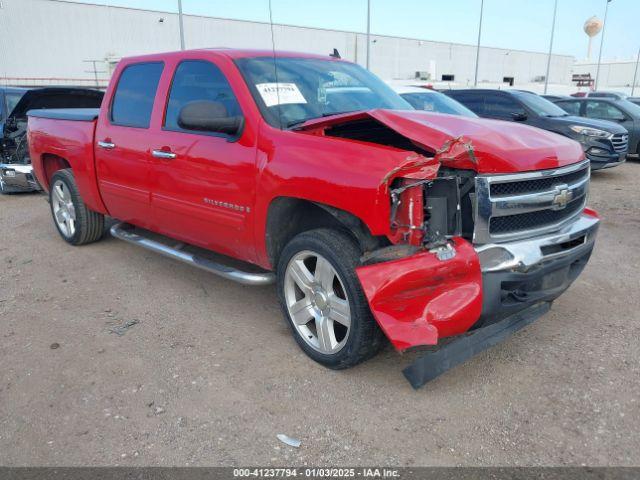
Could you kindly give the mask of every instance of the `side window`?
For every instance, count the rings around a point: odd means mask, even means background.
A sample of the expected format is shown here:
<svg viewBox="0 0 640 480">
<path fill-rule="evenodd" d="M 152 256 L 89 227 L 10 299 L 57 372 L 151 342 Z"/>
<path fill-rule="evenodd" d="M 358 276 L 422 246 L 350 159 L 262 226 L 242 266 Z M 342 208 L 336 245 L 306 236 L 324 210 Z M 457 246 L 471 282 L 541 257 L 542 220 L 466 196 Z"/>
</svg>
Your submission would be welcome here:
<svg viewBox="0 0 640 480">
<path fill-rule="evenodd" d="M 217 66 L 207 61 L 197 60 L 188 60 L 180 63 L 176 69 L 172 83 L 167 104 L 164 125 L 165 130 L 200 133 L 202 131 L 194 131 L 181 128 L 178 123 L 179 112 L 186 104 L 196 101 L 204 101 L 215 102 L 223 117 L 235 117 L 241 115 L 241 110 L 229 83 L 224 75 Z"/>
<path fill-rule="evenodd" d="M 592 101 L 587 101 L 586 110 L 586 116 L 592 118 L 602 119 L 615 121 L 619 121 L 625 119 L 624 113 L 616 107 L 606 102 L 590 100 Z"/>
<path fill-rule="evenodd" d="M 580 116 L 580 102 L 574 101 L 561 101 L 555 103 L 566 112 L 571 115 Z"/>
<path fill-rule="evenodd" d="M 486 109 L 485 114 L 488 116 L 511 120 L 513 119 L 513 114 L 524 114 L 526 113 L 523 107 L 517 102 L 508 96 L 498 95 L 488 95 L 486 98 Z"/>
<path fill-rule="evenodd" d="M 482 95 L 468 94 L 461 94 L 459 95 L 452 96 L 453 99 L 458 101 L 478 115 L 482 116 L 486 113 L 484 101 L 484 97 Z"/>
<path fill-rule="evenodd" d="M 118 125 L 148 129 L 156 92 L 164 64 L 160 62 L 153 62 L 149 63 L 133 64 L 126 67 L 121 74 L 114 95 L 111 108 L 111 123 Z"/>
</svg>

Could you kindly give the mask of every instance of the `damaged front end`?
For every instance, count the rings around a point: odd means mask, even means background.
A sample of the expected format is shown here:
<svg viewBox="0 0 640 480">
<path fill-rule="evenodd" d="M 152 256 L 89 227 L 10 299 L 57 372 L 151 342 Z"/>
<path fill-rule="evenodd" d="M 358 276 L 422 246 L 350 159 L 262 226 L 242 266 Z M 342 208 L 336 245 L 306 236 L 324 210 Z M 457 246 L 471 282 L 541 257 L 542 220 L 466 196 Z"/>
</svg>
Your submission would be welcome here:
<svg viewBox="0 0 640 480">
<path fill-rule="evenodd" d="M 0 146 L 0 193 L 12 193 L 36 191 L 41 189 L 33 173 L 27 143 L 26 126 L 26 122 L 16 122 L 5 125 L 5 129 Z"/>
<path fill-rule="evenodd" d="M 375 318 L 393 345 L 400 351 L 423 345 L 437 345 L 441 338 L 463 333 L 473 326 L 480 316 L 482 307 L 482 277 L 478 256 L 470 241 L 473 227 L 472 215 L 475 171 L 459 170 L 442 167 L 443 163 L 460 160 L 463 155 L 470 161 L 475 161 L 473 149 L 470 143 L 461 138 L 449 139 L 432 157 L 418 156 L 411 158 L 388 174 L 382 181 L 381 186 L 388 190 L 391 204 L 389 241 L 394 245 L 365 255 L 357 273 Z M 407 253 L 398 259 L 393 257 L 398 251 Z M 407 245 L 413 249 L 407 252 Z"/>
<path fill-rule="evenodd" d="M 389 200 L 389 245 L 364 254 L 356 271 L 375 319 L 396 349 L 401 351 L 420 346 L 439 346 L 436 350 L 421 357 L 403 371 L 407 379 L 416 388 L 540 317 L 580 274 L 592 252 L 599 221 L 596 213 L 586 208 L 590 166 L 575 145 L 544 136 L 532 129 L 507 136 L 496 130 L 503 126 L 460 119 L 460 131 L 470 131 L 470 135 L 450 135 L 454 120 L 449 116 L 441 117 L 448 128 L 438 128 L 437 117 L 386 111 L 368 111 L 314 123 L 311 128 L 323 128 L 322 134 L 386 145 L 407 152 L 405 160 L 382 177 L 379 185 L 381 197 Z"/>
</svg>

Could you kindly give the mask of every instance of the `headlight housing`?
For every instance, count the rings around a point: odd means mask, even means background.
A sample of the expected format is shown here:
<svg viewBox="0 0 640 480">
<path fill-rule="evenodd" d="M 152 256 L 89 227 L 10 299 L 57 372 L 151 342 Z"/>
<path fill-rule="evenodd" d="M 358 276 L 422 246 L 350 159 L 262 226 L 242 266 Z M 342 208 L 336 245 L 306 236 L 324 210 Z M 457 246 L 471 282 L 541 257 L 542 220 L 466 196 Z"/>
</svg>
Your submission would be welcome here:
<svg viewBox="0 0 640 480">
<path fill-rule="evenodd" d="M 594 128 L 577 125 L 573 125 L 568 127 L 573 131 L 579 134 L 589 137 L 604 138 L 608 138 L 612 134 L 606 131 Z"/>
</svg>

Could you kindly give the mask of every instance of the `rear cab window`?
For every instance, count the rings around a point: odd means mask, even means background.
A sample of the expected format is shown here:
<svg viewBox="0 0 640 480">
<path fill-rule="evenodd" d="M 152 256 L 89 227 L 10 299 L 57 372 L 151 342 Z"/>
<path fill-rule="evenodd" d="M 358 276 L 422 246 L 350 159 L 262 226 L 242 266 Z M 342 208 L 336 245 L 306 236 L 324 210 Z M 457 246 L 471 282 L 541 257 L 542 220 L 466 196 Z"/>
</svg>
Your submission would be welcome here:
<svg viewBox="0 0 640 480">
<path fill-rule="evenodd" d="M 176 68 L 172 81 L 167 101 L 163 129 L 172 131 L 219 136 L 226 136 L 228 135 L 185 129 L 180 126 L 178 120 L 181 109 L 189 103 L 203 101 L 216 103 L 221 116 L 231 118 L 243 115 L 238 102 L 226 77 L 218 67 L 209 61 L 203 60 L 183 60 Z"/>
<path fill-rule="evenodd" d="M 146 62 L 126 66 L 120 75 L 112 101 L 110 113 L 110 120 L 113 125 L 141 128 L 149 128 L 156 92 L 164 66 L 163 62 Z"/>
</svg>

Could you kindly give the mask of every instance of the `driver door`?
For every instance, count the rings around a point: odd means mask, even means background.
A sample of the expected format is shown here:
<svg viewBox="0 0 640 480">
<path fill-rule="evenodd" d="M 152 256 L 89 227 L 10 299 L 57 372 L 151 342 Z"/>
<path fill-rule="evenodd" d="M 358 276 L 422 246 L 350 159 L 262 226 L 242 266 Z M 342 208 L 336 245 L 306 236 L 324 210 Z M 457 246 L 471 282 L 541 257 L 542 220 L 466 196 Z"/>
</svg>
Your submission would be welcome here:
<svg viewBox="0 0 640 480">
<path fill-rule="evenodd" d="M 231 86 L 220 68 L 210 60 L 193 58 L 181 61 L 175 67 L 168 93 L 160 134 L 151 146 L 153 181 L 151 200 L 156 229 L 161 233 L 186 242 L 235 257 L 245 257 L 251 251 L 252 219 L 255 182 L 255 144 L 247 129 L 235 135 L 189 130 L 181 127 L 178 120 L 181 109 L 190 102 L 203 101 L 215 102 L 228 117 L 242 115 L 241 109 Z"/>
</svg>

